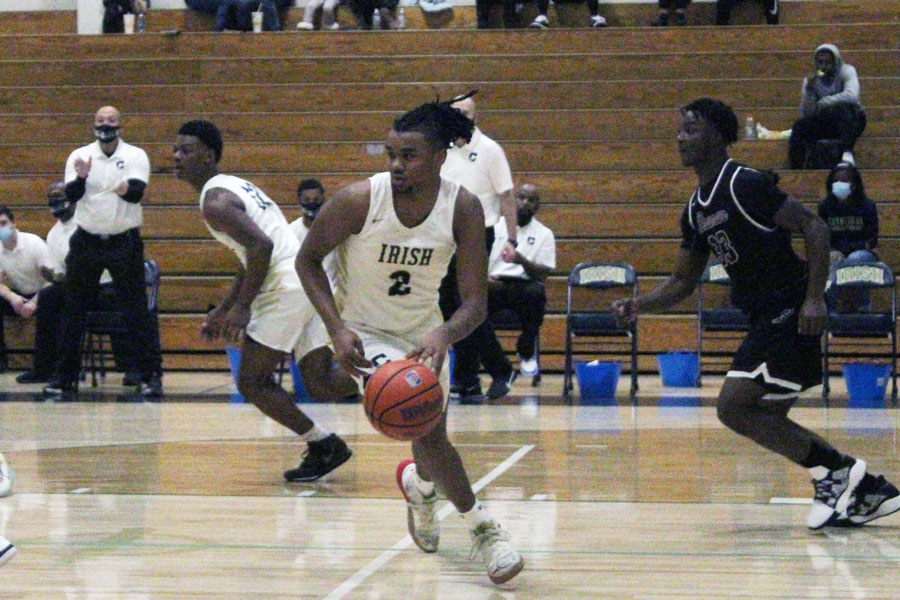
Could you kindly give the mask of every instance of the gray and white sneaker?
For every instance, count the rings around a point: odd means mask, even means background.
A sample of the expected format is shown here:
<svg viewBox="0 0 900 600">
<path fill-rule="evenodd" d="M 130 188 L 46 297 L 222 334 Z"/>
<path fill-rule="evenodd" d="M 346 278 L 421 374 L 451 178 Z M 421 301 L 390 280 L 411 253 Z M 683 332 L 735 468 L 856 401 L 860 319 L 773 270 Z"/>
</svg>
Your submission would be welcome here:
<svg viewBox="0 0 900 600">
<path fill-rule="evenodd" d="M 847 518 L 853 525 L 861 525 L 868 522 L 894 513 L 900 510 L 900 492 L 891 482 L 887 481 L 882 474 L 877 477 L 866 476 L 856 489 L 847 509 Z"/>
<path fill-rule="evenodd" d="M 0 566 L 4 565 L 8 562 L 17 554 L 17 550 L 14 545 L 5 538 L 0 535 Z"/>
<path fill-rule="evenodd" d="M 428 496 L 423 495 L 416 484 L 417 478 L 416 465 L 413 460 L 408 459 L 401 462 L 397 467 L 396 474 L 397 483 L 407 502 L 408 512 L 408 528 L 410 535 L 417 546 L 425 552 L 430 553 L 436 552 L 439 543 L 440 531 L 440 523 L 436 514 L 436 503 L 438 499 L 436 489 Z"/>
<path fill-rule="evenodd" d="M 453 9 L 452 5 L 446 0 L 419 0 L 419 6 L 422 11 L 428 13 L 442 13 Z"/>
<path fill-rule="evenodd" d="M 594 15 L 590 17 L 590 26 L 593 28 L 602 28 L 608 26 L 607 20 L 601 15 Z"/>
<path fill-rule="evenodd" d="M 859 459 L 852 459 L 845 466 L 840 469 L 833 471 L 821 466 L 810 469 L 813 476 L 812 482 L 815 488 L 815 494 L 812 507 L 808 516 L 807 524 L 810 529 L 816 530 L 822 528 L 835 516 L 839 518 L 846 514 L 852 495 L 866 473 L 866 463 Z"/>
<path fill-rule="evenodd" d="M 1 452 L 0 454 L 0 497 L 8 496 L 12 494 L 12 487 L 14 476 L 14 471 L 9 466 L 5 458 Z"/>
<path fill-rule="evenodd" d="M 507 582 L 518 574 L 524 568 L 524 560 L 520 553 L 513 549 L 509 541 L 511 535 L 494 520 L 482 523 L 470 532 L 473 544 L 469 559 L 476 559 L 480 557 L 486 566 L 489 577 L 494 584 L 501 584 Z"/>
</svg>

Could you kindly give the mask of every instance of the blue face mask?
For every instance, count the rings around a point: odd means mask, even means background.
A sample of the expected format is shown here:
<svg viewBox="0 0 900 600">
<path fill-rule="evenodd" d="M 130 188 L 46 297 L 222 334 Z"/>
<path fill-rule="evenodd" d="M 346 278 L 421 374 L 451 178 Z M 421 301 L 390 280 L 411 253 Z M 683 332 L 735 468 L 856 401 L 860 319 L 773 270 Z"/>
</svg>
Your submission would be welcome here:
<svg viewBox="0 0 900 600">
<path fill-rule="evenodd" d="M 837 181 L 832 183 L 832 193 L 837 199 L 844 200 L 851 195 L 851 184 L 848 182 L 843 182 Z"/>
<path fill-rule="evenodd" d="M 4 242 L 9 240 L 13 237 L 14 229 L 10 225 L 6 227 L 0 228 L 0 242 Z"/>
</svg>

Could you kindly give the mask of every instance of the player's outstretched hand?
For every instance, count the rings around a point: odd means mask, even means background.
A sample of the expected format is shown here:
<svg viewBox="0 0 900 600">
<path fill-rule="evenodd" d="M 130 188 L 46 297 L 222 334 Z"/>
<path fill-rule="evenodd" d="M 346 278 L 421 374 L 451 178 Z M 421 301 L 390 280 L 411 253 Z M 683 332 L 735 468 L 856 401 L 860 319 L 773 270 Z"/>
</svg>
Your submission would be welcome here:
<svg viewBox="0 0 900 600">
<path fill-rule="evenodd" d="M 827 308 L 824 298 L 817 298 L 813 299 L 807 298 L 802 305 L 798 321 L 798 331 L 801 335 L 816 336 L 821 335 L 824 329 L 827 318 Z"/>
<path fill-rule="evenodd" d="M 362 342 L 358 336 L 352 331 L 345 327 L 332 336 L 332 341 L 334 345 L 335 357 L 338 362 L 350 375 L 361 377 L 369 374 L 361 369 L 369 369 L 373 367 L 373 363 L 365 358 L 364 349 Z"/>
<path fill-rule="evenodd" d="M 436 375 L 440 375 L 441 370 L 448 350 L 450 345 L 449 337 L 444 327 L 439 327 L 424 335 L 422 341 L 422 345 L 408 353 L 405 357 L 410 359 L 425 363 L 428 359 L 432 360 L 430 366 Z"/>
<path fill-rule="evenodd" d="M 623 298 L 613 302 L 611 306 L 611 311 L 620 327 L 623 327 L 635 320 L 636 314 L 635 304 L 633 298 Z"/>
</svg>

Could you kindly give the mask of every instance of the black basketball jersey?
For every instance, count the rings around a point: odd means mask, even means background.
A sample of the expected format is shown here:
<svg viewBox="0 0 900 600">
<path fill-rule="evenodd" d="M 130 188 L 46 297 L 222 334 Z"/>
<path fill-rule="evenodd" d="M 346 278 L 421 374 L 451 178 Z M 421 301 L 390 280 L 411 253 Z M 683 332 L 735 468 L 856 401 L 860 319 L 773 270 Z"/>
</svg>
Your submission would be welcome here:
<svg viewBox="0 0 900 600">
<path fill-rule="evenodd" d="M 794 251 L 791 244 L 791 232 L 775 224 L 771 219 L 787 199 L 787 194 L 777 186 L 770 175 L 739 164 L 729 159 L 723 166 L 715 182 L 696 189 L 682 215 L 682 247 L 705 253 L 713 251 L 732 279 L 732 301 L 734 305 L 751 312 L 756 304 L 772 292 L 804 284 L 808 271 L 807 264 Z"/>
</svg>

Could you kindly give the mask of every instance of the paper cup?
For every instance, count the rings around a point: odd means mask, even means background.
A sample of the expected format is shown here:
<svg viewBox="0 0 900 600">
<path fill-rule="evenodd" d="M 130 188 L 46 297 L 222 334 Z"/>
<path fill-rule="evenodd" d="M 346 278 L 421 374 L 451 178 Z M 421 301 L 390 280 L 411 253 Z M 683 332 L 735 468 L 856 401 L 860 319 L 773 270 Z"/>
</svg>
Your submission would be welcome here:
<svg viewBox="0 0 900 600">
<path fill-rule="evenodd" d="M 123 14 L 124 24 L 124 34 L 133 34 L 135 29 L 135 15 L 131 13 Z"/>
<path fill-rule="evenodd" d="M 256 33 L 262 32 L 263 24 L 263 13 L 260 11 L 253 11 L 252 14 L 252 23 L 253 31 Z"/>
</svg>

